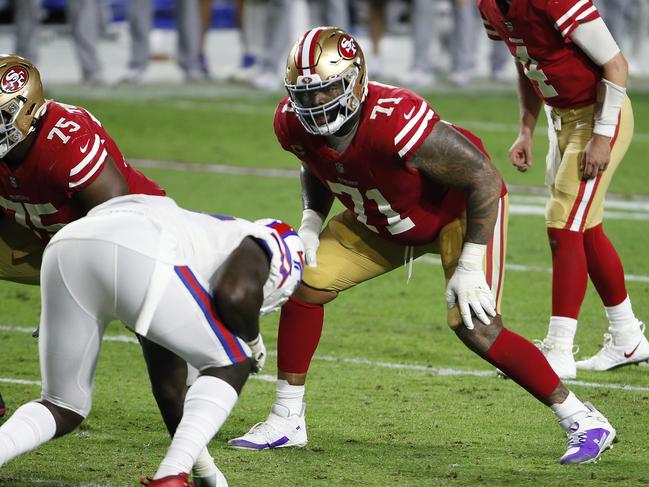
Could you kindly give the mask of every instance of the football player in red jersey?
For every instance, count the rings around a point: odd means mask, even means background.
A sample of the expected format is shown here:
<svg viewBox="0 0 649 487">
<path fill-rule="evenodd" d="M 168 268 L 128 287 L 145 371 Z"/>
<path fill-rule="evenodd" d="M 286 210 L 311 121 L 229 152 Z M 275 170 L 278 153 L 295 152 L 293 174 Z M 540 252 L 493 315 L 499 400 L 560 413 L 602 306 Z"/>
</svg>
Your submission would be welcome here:
<svg viewBox="0 0 649 487">
<path fill-rule="evenodd" d="M 128 164 L 116 144 L 98 120 L 83 108 L 45 99 L 38 69 L 30 62 L 18 56 L 0 56 L 0 209 L 0 279 L 29 284 L 39 284 L 42 254 L 46 244 L 55 233 L 69 223 L 82 217 L 93 207 L 114 197 L 131 193 L 164 195 L 164 191 L 154 182 Z M 165 349 L 145 339 L 140 339 L 153 386 L 153 391 L 168 429 L 172 433 L 180 420 L 186 385 L 186 367 L 184 361 Z M 213 462 L 206 451 L 201 460 L 209 468 Z"/>
<path fill-rule="evenodd" d="M 561 463 L 593 462 L 611 443 L 616 433 L 607 420 L 591 406 L 584 404 L 564 386 L 536 346 L 504 327 L 499 311 L 506 244 L 507 198 L 504 183 L 478 138 L 467 131 L 441 120 L 427 102 L 409 90 L 368 82 L 364 57 L 360 47 L 350 35 L 334 27 L 319 27 L 306 32 L 289 53 L 285 83 L 290 96 L 282 100 L 276 111 L 274 125 L 280 144 L 302 161 L 303 219 L 299 234 L 304 241 L 307 265 L 300 288 L 281 310 L 278 340 L 278 377 L 276 399 L 267 420 L 254 426 L 246 435 L 229 441 L 232 447 L 255 450 L 305 445 L 307 441 L 303 396 L 308 367 L 318 344 L 324 320 L 324 306 L 341 292 L 396 268 L 429 251 L 440 254 L 447 282 L 448 323 L 460 339 L 473 351 L 502 370 L 535 397 L 552 408 L 571 441 Z M 332 218 L 321 228 L 336 196 L 347 209 Z"/>
<path fill-rule="evenodd" d="M 627 63 L 591 0 L 479 0 L 478 4 L 489 38 L 504 41 L 517 61 L 520 111 L 520 133 L 510 150 L 511 163 L 522 172 L 532 165 L 532 138 L 541 106 L 544 102 L 548 118 L 550 143 L 545 181 L 550 194 L 545 217 L 552 257 L 552 312 L 547 335 L 540 346 L 557 374 L 563 378 L 575 378 L 577 369 L 603 371 L 620 366 L 649 360 L 649 343 L 644 335 L 644 325 L 635 316 L 626 290 L 624 272 L 619 256 L 603 230 L 604 198 L 610 182 L 630 143 L 634 125 L 631 104 L 626 94 Z M 604 346 L 595 356 L 575 363 L 572 351 L 578 316 L 585 294 L 589 276 L 604 305 L 610 325 Z"/>
</svg>

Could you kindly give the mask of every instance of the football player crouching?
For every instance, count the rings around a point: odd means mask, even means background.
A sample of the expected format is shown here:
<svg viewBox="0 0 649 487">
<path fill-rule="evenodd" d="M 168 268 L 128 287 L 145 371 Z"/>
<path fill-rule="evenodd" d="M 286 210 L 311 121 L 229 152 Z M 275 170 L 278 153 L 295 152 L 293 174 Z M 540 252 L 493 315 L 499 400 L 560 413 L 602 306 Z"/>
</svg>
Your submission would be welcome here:
<svg viewBox="0 0 649 487">
<path fill-rule="evenodd" d="M 427 253 L 439 253 L 447 283 L 448 325 L 468 348 L 515 380 L 520 386 L 553 411 L 570 440 L 560 463 L 588 463 L 596 460 L 612 443 L 616 431 L 595 408 L 580 401 L 560 380 L 543 355 L 533 344 L 505 327 L 500 311 L 506 241 L 508 199 L 504 183 L 477 136 L 442 119 L 425 100 L 409 90 L 369 81 L 363 50 L 348 33 L 333 27 L 317 27 L 306 32 L 294 46 L 287 59 L 285 83 L 289 96 L 281 101 L 275 113 L 274 128 L 281 146 L 301 159 L 303 218 L 299 233 L 306 247 L 306 265 L 303 281 L 292 298 L 282 307 L 278 333 L 278 374 L 276 397 L 268 417 L 241 437 L 230 440 L 231 447 L 252 450 L 304 446 L 307 442 L 304 398 L 306 376 L 324 324 L 324 305 L 354 286 L 404 265 L 404 254 L 409 261 Z M 325 222 L 335 197 L 347 208 Z"/>
<path fill-rule="evenodd" d="M 41 292 L 42 298 L 40 352 L 43 389 L 41 399 L 21 406 L 0 428 L 0 465 L 52 439 L 71 432 L 90 412 L 95 369 L 105 328 L 110 321 L 118 319 L 129 329 L 180 356 L 201 373 L 186 393 L 183 414 L 170 446 L 155 475 L 141 480 L 142 485 L 171 487 L 192 486 L 189 474 L 198 456 L 228 417 L 250 372 L 261 369 L 266 352 L 259 331 L 259 315 L 276 310 L 285 302 L 301 280 L 303 243 L 290 226 L 277 220 L 248 221 L 193 212 L 180 208 L 170 198 L 144 195 L 128 195 L 115 198 L 91 210 L 88 216 L 66 226 L 48 244 L 43 258 Z M 217 470 L 215 486 L 226 487 L 227 483 L 222 473 Z"/>
</svg>

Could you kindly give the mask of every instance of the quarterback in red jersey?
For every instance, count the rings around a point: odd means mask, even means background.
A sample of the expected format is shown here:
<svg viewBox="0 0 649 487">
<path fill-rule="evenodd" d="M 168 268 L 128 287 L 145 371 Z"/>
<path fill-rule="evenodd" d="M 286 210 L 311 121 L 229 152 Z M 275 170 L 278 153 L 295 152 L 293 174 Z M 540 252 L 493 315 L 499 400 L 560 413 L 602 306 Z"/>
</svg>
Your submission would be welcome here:
<svg viewBox="0 0 649 487">
<path fill-rule="evenodd" d="M 165 195 L 163 189 L 127 163 L 116 144 L 97 119 L 85 109 L 45 99 L 39 73 L 32 63 L 18 56 L 0 56 L 0 209 L 0 280 L 39 285 L 41 262 L 44 248 L 53 235 L 67 224 L 82 217 L 94 207 L 116 196 L 134 194 Z M 168 429 L 172 434 L 180 420 L 186 385 L 186 365 L 179 357 L 150 341 L 140 337 L 155 396 Z M 212 472 L 213 461 L 206 450 L 200 459 L 200 467 L 205 467 L 205 472 Z"/>
<path fill-rule="evenodd" d="M 478 4 L 489 38 L 504 41 L 517 61 L 520 108 L 520 133 L 510 150 L 511 162 L 521 171 L 526 171 L 532 164 L 531 150 L 533 133 L 541 107 L 544 101 L 548 122 L 549 147 L 545 180 L 550 195 L 545 217 L 552 254 L 553 279 L 552 290 L 552 313 L 546 338 L 540 344 L 556 373 L 563 378 L 575 378 L 577 369 L 602 371 L 625 365 L 649 360 L 649 342 L 644 335 L 644 325 L 635 316 L 626 290 L 624 272 L 619 256 L 603 230 L 604 198 L 613 176 L 626 152 L 633 134 L 633 115 L 630 101 L 626 95 L 627 63 L 591 0 L 479 0 Z M 594 357 L 576 362 L 572 351 L 578 316 L 584 298 L 589 275 L 603 303 L 610 325 L 603 348 Z"/>
<path fill-rule="evenodd" d="M 427 102 L 411 91 L 368 81 L 364 56 L 360 47 L 348 33 L 330 26 L 311 29 L 301 37 L 289 55 L 285 82 L 289 95 L 277 107 L 274 129 L 282 146 L 302 160 L 303 219 L 299 234 L 305 245 L 306 265 L 303 280 L 293 297 L 282 307 L 278 339 L 278 379 L 276 397 L 267 420 L 254 426 L 246 435 L 229 441 L 232 447 L 253 450 L 306 445 L 307 439 L 303 399 L 308 368 L 319 341 L 324 319 L 323 305 L 335 299 L 340 292 L 392 270 L 421 255 L 431 252 L 440 254 L 447 283 L 448 324 L 468 348 L 505 372 L 536 398 L 553 409 L 570 438 L 569 449 L 561 459 L 561 463 L 583 463 L 594 461 L 611 443 L 616 431 L 600 413 L 582 402 L 564 386 L 536 346 L 502 326 L 500 308 L 506 239 L 507 197 L 502 179 L 476 136 L 441 120 Z M 322 226 L 336 196 L 347 209 Z"/>
</svg>

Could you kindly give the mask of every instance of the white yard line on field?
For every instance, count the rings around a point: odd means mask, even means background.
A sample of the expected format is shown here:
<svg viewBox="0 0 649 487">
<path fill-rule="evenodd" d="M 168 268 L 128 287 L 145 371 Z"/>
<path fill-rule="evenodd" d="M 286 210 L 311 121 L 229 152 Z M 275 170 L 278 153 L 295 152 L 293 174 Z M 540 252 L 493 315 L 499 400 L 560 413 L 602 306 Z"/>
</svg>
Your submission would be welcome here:
<svg viewBox="0 0 649 487">
<path fill-rule="evenodd" d="M 495 371 L 485 370 L 467 370 L 448 368 L 439 368 L 426 365 L 378 361 L 365 358 L 347 358 L 325 355 L 315 355 L 314 360 L 327 362 L 370 366 L 368 367 L 398 370 L 406 370 L 419 372 L 440 377 L 457 376 L 497 377 Z M 566 380 L 564 383 L 578 385 L 583 387 L 603 389 L 649 392 L 649 387 L 612 383 L 602 383 Z M 138 342 L 133 336 L 117 335 L 104 336 L 104 341 L 127 343 L 132 344 Z M 34 328 L 0 325 L 0 332 L 31 333 Z M 28 381 L 19 379 L 0 377 L 0 382 L 12 383 L 28 385 L 40 385 L 40 381 Z M 265 375 L 250 376 L 254 379 L 269 382 L 275 382 L 275 376 L 265 374 Z M 276 352 L 270 350 L 269 355 L 275 356 Z"/>
<path fill-rule="evenodd" d="M 227 174 L 243 176 L 265 177 L 295 179 L 299 179 L 299 170 L 248 167 L 223 164 L 201 163 L 139 159 L 128 159 L 133 165 L 139 168 L 145 168 L 216 174 Z M 649 195 L 631 195 L 619 193 L 607 193 L 606 207 L 610 209 L 632 210 L 649 212 Z M 512 196 L 512 200 L 520 198 L 521 204 L 536 204 L 541 208 L 546 199 L 538 195 L 547 195 L 547 188 L 540 186 L 514 185 L 509 183 L 508 188 Z"/>
<path fill-rule="evenodd" d="M 234 103 L 225 101 L 221 102 L 208 102 L 188 100 L 179 100 L 168 104 L 173 108 L 180 110 L 208 112 L 233 113 L 255 115 L 266 115 L 270 117 L 274 113 L 275 107 L 270 108 L 251 103 L 239 102 Z M 517 134 L 519 130 L 519 125 L 497 122 L 473 120 L 450 120 L 456 125 L 465 128 L 484 132 Z M 649 133 L 635 132 L 633 138 L 633 142 L 640 142 L 644 143 L 649 142 Z M 541 120 L 536 133 L 544 137 L 547 137 L 546 127 Z"/>
</svg>

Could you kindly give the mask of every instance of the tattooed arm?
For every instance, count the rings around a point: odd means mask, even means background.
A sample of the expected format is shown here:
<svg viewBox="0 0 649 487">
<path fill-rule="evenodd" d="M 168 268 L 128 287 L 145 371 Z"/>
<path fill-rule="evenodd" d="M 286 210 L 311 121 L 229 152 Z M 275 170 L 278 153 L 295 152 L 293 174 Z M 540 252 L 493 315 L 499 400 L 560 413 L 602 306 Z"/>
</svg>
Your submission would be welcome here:
<svg viewBox="0 0 649 487">
<path fill-rule="evenodd" d="M 411 166 L 417 169 L 429 179 L 446 186 L 465 190 L 468 194 L 467 205 L 467 233 L 464 241 L 480 244 L 487 244 L 491 236 L 497 218 L 498 204 L 502 187 L 502 178 L 492 162 L 474 145 L 453 127 L 439 121 L 427 138 L 417 151 L 408 161 Z"/>
<path fill-rule="evenodd" d="M 441 122 L 435 125 L 431 133 L 409 161 L 410 165 L 416 168 L 430 179 L 446 186 L 464 189 L 467 193 L 467 230 L 462 251 L 455 271 L 448 283 L 446 293 L 447 305 L 451 308 L 458 306 L 463 321 L 467 329 L 474 330 L 473 313 L 485 326 L 491 323 L 490 317 L 496 316 L 496 304 L 483 272 L 483 262 L 488 242 L 492 234 L 497 217 L 499 199 L 502 187 L 501 176 L 488 158 L 464 136 L 451 126 Z"/>
</svg>

